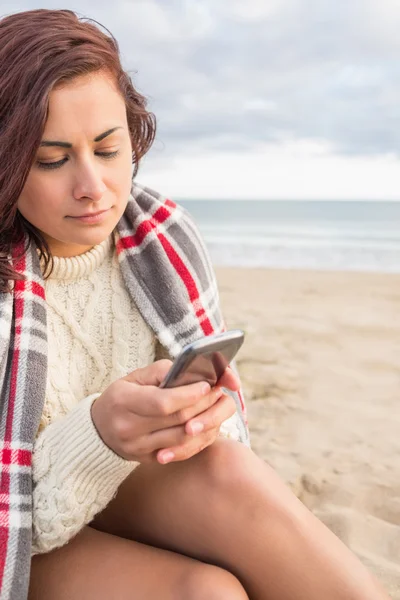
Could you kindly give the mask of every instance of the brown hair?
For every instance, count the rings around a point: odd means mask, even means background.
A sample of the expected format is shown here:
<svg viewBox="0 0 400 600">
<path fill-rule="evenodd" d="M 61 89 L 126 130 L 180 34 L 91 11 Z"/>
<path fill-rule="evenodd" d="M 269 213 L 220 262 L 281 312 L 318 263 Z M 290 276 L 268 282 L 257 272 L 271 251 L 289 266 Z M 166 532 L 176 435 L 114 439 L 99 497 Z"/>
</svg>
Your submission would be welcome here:
<svg viewBox="0 0 400 600">
<path fill-rule="evenodd" d="M 26 252 L 33 240 L 45 261 L 45 274 L 51 272 L 52 260 L 49 248 L 41 233 L 20 214 L 17 208 L 17 202 L 24 186 L 43 134 L 48 112 L 49 94 L 53 88 L 76 77 L 103 70 L 111 73 L 126 103 L 127 117 L 133 152 L 134 175 L 136 175 L 140 160 L 151 146 L 155 135 L 155 116 L 146 110 L 146 99 L 134 89 L 130 76 L 121 67 L 118 43 L 110 32 L 104 33 L 94 20 L 79 18 L 73 11 L 40 9 L 13 14 L 0 20 L 0 292 L 10 291 L 9 281 L 21 279 L 7 259 L 13 245 L 22 242 L 27 234 Z"/>
</svg>

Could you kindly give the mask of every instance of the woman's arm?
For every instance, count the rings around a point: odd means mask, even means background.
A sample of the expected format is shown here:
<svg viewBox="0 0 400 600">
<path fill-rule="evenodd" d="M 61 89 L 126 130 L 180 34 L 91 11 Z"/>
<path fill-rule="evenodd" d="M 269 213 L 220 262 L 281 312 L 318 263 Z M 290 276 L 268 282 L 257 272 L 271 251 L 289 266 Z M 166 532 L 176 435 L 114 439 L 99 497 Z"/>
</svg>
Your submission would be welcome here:
<svg viewBox="0 0 400 600">
<path fill-rule="evenodd" d="M 123 459 L 106 446 L 98 434 L 91 417 L 91 405 L 101 394 L 95 394 L 84 399 L 66 416 L 50 424 L 41 432 L 36 440 L 33 455 L 33 554 L 44 553 L 65 544 L 99 513 L 113 498 L 120 484 L 139 463 Z"/>
</svg>

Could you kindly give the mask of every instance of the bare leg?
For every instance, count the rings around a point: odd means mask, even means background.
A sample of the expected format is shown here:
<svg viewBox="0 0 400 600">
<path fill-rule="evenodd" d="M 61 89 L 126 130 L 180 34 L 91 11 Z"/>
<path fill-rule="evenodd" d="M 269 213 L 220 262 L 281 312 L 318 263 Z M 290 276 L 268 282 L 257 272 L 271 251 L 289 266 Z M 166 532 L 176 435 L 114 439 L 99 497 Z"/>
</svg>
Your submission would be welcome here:
<svg viewBox="0 0 400 600">
<path fill-rule="evenodd" d="M 228 572 L 175 553 L 126 540 L 87 527 L 67 545 L 50 553 L 33 557 L 32 564 L 29 600 L 152 600 L 156 598 L 160 600 L 249 600 L 239 582 Z"/>
<path fill-rule="evenodd" d="M 227 569 L 239 578 L 251 600 L 381 600 L 389 598 L 354 555 L 296 498 L 271 469 L 252 452 L 237 442 L 218 440 L 215 444 L 189 460 L 164 466 L 156 465 L 140 466 L 122 485 L 117 496 L 92 524 L 94 527 L 164 548 L 168 548 Z"/>
</svg>

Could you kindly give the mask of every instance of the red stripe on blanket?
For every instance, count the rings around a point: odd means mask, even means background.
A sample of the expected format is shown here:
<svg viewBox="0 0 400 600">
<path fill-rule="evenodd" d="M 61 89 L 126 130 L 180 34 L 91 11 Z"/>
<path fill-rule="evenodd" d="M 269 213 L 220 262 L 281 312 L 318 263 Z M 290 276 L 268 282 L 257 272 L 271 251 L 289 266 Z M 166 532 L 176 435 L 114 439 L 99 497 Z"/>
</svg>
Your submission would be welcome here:
<svg viewBox="0 0 400 600">
<path fill-rule="evenodd" d="M 242 390 L 239 390 L 236 392 L 239 398 L 241 407 L 243 414 L 247 413 L 246 412 L 246 409 L 243 397 L 241 391 Z M 247 424 L 247 419 L 246 421 L 246 426 Z"/>
<path fill-rule="evenodd" d="M 1 474 L 0 485 L 0 493 L 3 497 L 3 494 L 7 499 L 9 495 L 10 478 L 10 475 L 9 470 L 3 470 Z"/>
<path fill-rule="evenodd" d="M 24 301 L 23 297 L 18 298 L 14 296 L 15 318 L 17 324 L 15 328 L 15 342 L 12 360 L 9 396 L 8 409 L 4 442 L 10 442 L 12 438 L 12 427 L 14 415 L 16 393 L 17 387 L 18 374 L 21 339 L 21 326 L 24 310 Z M 19 293 L 22 288 L 22 284 L 24 287 L 26 282 L 18 281 Z"/>
<path fill-rule="evenodd" d="M 0 552 L 0 593 L 3 588 L 3 582 L 5 563 L 7 554 L 6 550 L 8 541 L 9 532 L 8 523 L 4 527 L 0 522 L 0 547 L 1 551 Z"/>
<path fill-rule="evenodd" d="M 6 426 L 4 434 L 5 445 L 12 440 L 12 435 L 16 396 L 21 342 L 21 325 L 25 307 L 24 292 L 27 287 L 31 287 L 26 280 L 19 280 L 15 282 L 14 295 L 14 307 L 16 323 L 20 323 L 14 328 L 15 344 L 12 358 L 9 395 L 7 407 L 7 413 Z M 4 572 L 7 555 L 7 548 L 9 536 L 9 523 L 10 507 L 8 502 L 2 512 L 0 532 L 0 589 L 2 589 L 2 584 L 4 577 Z M 10 477 L 9 468 L 2 469 L 0 480 L 0 492 L 8 499 L 10 492 Z M 16 261 L 15 268 L 20 272 L 26 272 L 26 257 L 25 254 Z M 14 454 L 5 448 L 2 453 L 2 459 L 5 452 L 4 459 L 12 460 Z M 16 252 L 20 251 L 17 247 Z"/>
<path fill-rule="evenodd" d="M 190 300 L 192 304 L 199 300 L 199 293 L 195 282 L 190 273 L 190 272 L 178 254 L 168 241 L 164 235 L 160 233 L 158 236 L 171 263 L 182 280 L 185 285 L 189 295 Z M 208 317 L 202 318 L 206 313 L 205 308 L 201 307 L 195 313 L 199 320 L 201 327 L 206 335 L 210 335 L 215 332 Z"/>
<path fill-rule="evenodd" d="M 32 460 L 32 454 L 29 450 L 13 449 L 4 448 L 1 452 L 1 464 L 5 466 L 13 465 L 27 467 L 31 466 Z"/>
<path fill-rule="evenodd" d="M 118 254 L 130 248 L 139 246 L 150 232 L 156 229 L 157 225 L 164 223 L 172 214 L 173 210 L 178 206 L 173 201 L 166 199 L 163 206 L 158 209 L 151 218 L 144 221 L 138 226 L 134 235 L 121 238 L 117 243 L 116 248 Z M 187 288 L 190 300 L 193 304 L 199 300 L 199 293 L 196 285 L 188 269 L 178 254 L 173 248 L 163 234 L 158 233 L 158 237 L 162 244 L 171 263 Z M 200 307 L 195 313 L 198 320 L 205 335 L 210 335 L 215 332 L 211 323 L 207 316 L 204 308 Z M 166 207 L 173 209 L 171 212 Z"/>
<path fill-rule="evenodd" d="M 139 224 L 134 235 L 122 238 L 118 241 L 116 247 L 118 255 L 124 250 L 134 247 L 140 246 L 149 233 L 153 231 L 158 225 L 163 223 L 172 215 L 172 211 L 165 207 L 167 206 L 175 210 L 176 206 L 172 201 L 166 200 L 165 205 L 158 208 L 152 217 Z"/>
<path fill-rule="evenodd" d="M 7 549 L 9 534 L 9 518 L 10 504 L 9 501 L 1 504 L 0 521 L 0 592 L 2 591 L 5 565 L 7 554 Z M 2 472 L 0 480 L 0 493 L 9 499 L 10 479 L 9 473 Z"/>
<path fill-rule="evenodd" d="M 41 299 L 45 299 L 45 292 L 44 287 L 35 281 L 27 280 L 25 281 L 19 280 L 15 282 L 14 288 L 14 292 L 18 298 L 24 293 L 31 291 L 33 295 L 40 297 Z"/>
<path fill-rule="evenodd" d="M 32 293 L 37 296 L 44 300 L 45 298 L 45 292 L 44 287 L 37 283 L 38 282 L 33 281 L 32 284 Z"/>
</svg>

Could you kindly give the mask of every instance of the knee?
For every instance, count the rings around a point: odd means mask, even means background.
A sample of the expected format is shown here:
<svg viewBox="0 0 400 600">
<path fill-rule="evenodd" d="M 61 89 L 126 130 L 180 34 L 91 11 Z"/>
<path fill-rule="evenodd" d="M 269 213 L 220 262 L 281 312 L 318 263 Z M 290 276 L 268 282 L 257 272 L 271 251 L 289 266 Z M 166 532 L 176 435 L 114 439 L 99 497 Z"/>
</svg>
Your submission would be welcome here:
<svg viewBox="0 0 400 600">
<path fill-rule="evenodd" d="M 238 442 L 221 438 L 197 455 L 203 477 L 207 479 L 207 486 L 212 489 L 222 491 L 228 491 L 237 490 L 248 488 L 257 483 L 257 475 L 261 467 L 261 461 L 249 448 Z"/>
<path fill-rule="evenodd" d="M 184 600 L 249 600 L 248 596 L 243 587 L 237 578 L 229 572 L 221 568 L 207 564 L 203 564 L 192 569 L 186 570 L 184 577 L 180 583 L 178 597 Z"/>
<path fill-rule="evenodd" d="M 224 439 L 220 439 L 203 451 L 198 457 L 202 464 L 202 476 L 212 500 L 222 499 L 226 507 L 224 499 L 236 509 L 245 508 L 251 515 L 254 509 L 261 509 L 271 515 L 285 514 L 290 509 L 286 502 L 288 491 L 273 469 L 263 461 L 250 449 L 238 442 Z M 212 502 L 208 502 L 211 507 Z"/>
</svg>

